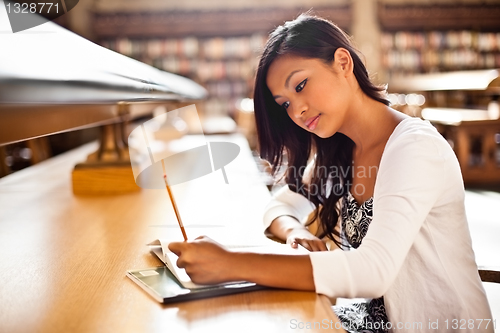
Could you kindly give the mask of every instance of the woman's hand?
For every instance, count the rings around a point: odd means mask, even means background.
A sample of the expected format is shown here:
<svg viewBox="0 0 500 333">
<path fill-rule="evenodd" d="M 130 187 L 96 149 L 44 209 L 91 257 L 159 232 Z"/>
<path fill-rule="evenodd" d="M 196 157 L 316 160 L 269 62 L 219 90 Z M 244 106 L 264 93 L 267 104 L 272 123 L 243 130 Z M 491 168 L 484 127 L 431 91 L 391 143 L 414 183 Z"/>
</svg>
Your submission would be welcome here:
<svg viewBox="0 0 500 333">
<path fill-rule="evenodd" d="M 208 237 L 202 236 L 193 241 L 183 242 L 173 242 L 169 244 L 169 249 L 180 257 L 177 262 L 178 267 L 184 268 L 193 282 L 200 284 L 213 284 L 232 281 L 247 281 L 273 287 L 311 291 L 315 290 L 311 263 L 309 255 L 289 255 L 263 254 L 247 252 L 233 252 L 229 251 Z"/>
<path fill-rule="evenodd" d="M 267 231 L 288 244 L 290 244 L 293 248 L 297 248 L 299 243 L 301 245 L 310 251 L 326 251 L 328 250 L 325 243 L 314 235 L 302 224 L 298 220 L 290 216 L 284 215 L 274 219 Z"/>
<path fill-rule="evenodd" d="M 231 261 L 233 253 L 229 252 L 221 245 L 206 236 L 200 236 L 193 241 L 181 242 L 173 242 L 169 244 L 168 248 L 179 257 L 177 261 L 177 266 L 185 269 L 193 282 L 200 284 L 214 284 L 233 280 L 233 273 L 236 268 Z"/>
<path fill-rule="evenodd" d="M 326 251 L 328 250 L 325 243 L 320 239 L 312 234 L 305 228 L 295 228 L 289 231 L 287 235 L 286 242 L 287 244 L 291 244 L 292 248 L 297 248 L 299 244 L 305 248 L 310 251 Z"/>
</svg>

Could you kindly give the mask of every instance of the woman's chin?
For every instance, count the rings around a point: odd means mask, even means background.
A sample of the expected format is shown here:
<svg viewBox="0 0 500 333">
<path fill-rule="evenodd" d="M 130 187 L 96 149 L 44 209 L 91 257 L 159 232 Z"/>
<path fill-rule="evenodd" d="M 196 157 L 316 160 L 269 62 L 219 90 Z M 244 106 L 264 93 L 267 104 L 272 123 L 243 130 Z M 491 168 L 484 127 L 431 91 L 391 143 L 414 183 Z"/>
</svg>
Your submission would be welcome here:
<svg viewBox="0 0 500 333">
<path fill-rule="evenodd" d="M 332 137 L 335 133 L 336 132 L 332 133 L 324 131 L 323 131 L 316 129 L 317 130 L 310 132 L 312 133 L 323 139 L 326 139 Z"/>
</svg>

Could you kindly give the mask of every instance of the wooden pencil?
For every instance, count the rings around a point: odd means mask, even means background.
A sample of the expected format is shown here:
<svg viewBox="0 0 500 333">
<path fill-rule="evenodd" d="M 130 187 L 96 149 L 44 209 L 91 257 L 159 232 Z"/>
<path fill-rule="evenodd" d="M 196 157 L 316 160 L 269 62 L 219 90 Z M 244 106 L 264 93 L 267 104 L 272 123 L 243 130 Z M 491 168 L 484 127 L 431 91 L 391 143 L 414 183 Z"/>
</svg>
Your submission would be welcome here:
<svg viewBox="0 0 500 333">
<path fill-rule="evenodd" d="M 185 241 L 187 241 L 188 240 L 187 235 L 178 210 L 177 205 L 169 185 L 167 179 L 166 171 L 163 159 L 161 160 L 163 171 L 163 176 L 166 187 L 168 193 L 174 209 L 177 219 L 179 225 Z"/>
</svg>

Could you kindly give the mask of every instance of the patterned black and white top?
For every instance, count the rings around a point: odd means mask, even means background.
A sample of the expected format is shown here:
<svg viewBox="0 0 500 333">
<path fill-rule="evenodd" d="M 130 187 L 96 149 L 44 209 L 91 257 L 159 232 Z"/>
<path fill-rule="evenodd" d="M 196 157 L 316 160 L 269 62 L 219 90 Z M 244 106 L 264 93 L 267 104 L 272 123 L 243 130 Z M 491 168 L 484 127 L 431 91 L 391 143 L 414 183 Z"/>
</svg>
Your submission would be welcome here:
<svg viewBox="0 0 500 333">
<path fill-rule="evenodd" d="M 357 333 L 386 332 L 384 323 L 388 322 L 384 304 L 383 297 L 369 300 L 364 303 L 355 303 L 344 306 L 334 306 L 333 309 L 341 321 L 345 330 L 351 333 Z M 342 242 L 353 248 L 358 248 L 367 232 L 373 216 L 373 198 L 368 199 L 360 207 L 352 195 L 349 191 L 343 198 L 343 202 L 341 216 Z"/>
</svg>

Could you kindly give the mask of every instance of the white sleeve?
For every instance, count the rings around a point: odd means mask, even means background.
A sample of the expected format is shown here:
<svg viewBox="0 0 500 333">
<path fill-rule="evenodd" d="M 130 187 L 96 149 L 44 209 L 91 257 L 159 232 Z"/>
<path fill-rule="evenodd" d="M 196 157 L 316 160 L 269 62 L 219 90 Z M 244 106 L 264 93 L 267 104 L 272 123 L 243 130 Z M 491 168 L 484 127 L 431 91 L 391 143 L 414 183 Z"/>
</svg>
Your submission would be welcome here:
<svg viewBox="0 0 500 333">
<path fill-rule="evenodd" d="M 389 288 L 395 279 L 424 221 L 446 186 L 445 181 L 446 168 L 450 165 L 452 150 L 444 147 L 447 143 L 431 135 L 416 135 L 408 133 L 397 138 L 384 152 L 379 168 L 374 191 L 373 218 L 361 245 L 355 251 L 346 251 L 336 250 L 328 252 L 314 252 L 310 253 L 316 292 L 333 297 L 361 297 L 374 298 L 382 296 Z"/>
<path fill-rule="evenodd" d="M 299 221 L 301 221 L 313 211 L 315 207 L 313 203 L 303 196 L 290 190 L 288 186 L 284 186 L 273 195 L 272 199 L 266 207 L 264 214 L 264 230 L 267 230 L 273 220 L 280 216 L 286 215 L 294 217 Z"/>
</svg>

